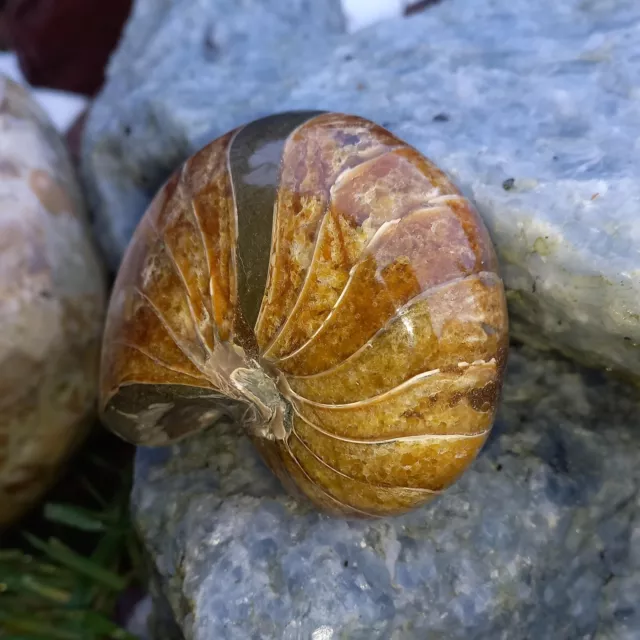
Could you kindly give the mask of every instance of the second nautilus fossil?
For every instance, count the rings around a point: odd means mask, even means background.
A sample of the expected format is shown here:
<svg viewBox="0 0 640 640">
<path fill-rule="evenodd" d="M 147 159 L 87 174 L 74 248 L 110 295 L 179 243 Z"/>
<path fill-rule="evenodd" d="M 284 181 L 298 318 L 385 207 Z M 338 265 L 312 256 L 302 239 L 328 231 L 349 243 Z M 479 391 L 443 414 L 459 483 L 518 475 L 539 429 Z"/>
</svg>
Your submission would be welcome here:
<svg viewBox="0 0 640 640">
<path fill-rule="evenodd" d="M 129 246 L 114 285 L 103 344 L 100 409 L 104 423 L 123 438 L 140 445 L 166 445 L 210 426 L 227 414 L 245 427 L 268 465 L 289 489 L 303 493 L 324 511 L 351 516 L 374 517 L 401 513 L 423 504 L 451 485 L 472 462 L 491 430 L 499 400 L 508 345 L 505 297 L 492 242 L 477 212 L 440 169 L 414 149 L 374 122 L 356 116 L 322 112 L 289 112 L 256 120 L 215 140 L 187 160 L 161 188 L 142 219 Z"/>
</svg>

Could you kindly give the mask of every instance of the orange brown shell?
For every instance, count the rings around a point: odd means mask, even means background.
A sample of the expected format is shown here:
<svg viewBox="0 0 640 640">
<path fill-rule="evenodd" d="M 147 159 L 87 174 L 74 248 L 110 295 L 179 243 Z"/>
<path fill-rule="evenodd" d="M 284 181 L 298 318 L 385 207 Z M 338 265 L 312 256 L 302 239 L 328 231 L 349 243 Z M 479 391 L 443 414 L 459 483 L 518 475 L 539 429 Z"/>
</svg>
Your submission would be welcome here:
<svg viewBox="0 0 640 640">
<path fill-rule="evenodd" d="M 120 269 L 112 295 L 103 347 L 100 405 L 104 422 L 122 437 L 137 444 L 165 445 L 210 425 L 226 413 L 241 419 L 267 463 L 288 487 L 305 495 L 325 511 L 361 517 L 397 514 L 425 503 L 454 482 L 474 459 L 492 427 L 499 398 L 508 343 L 505 297 L 491 240 L 477 212 L 445 175 L 418 152 L 373 122 L 345 114 L 312 112 L 274 115 L 226 134 L 191 157 L 164 185 L 140 222 Z"/>
</svg>

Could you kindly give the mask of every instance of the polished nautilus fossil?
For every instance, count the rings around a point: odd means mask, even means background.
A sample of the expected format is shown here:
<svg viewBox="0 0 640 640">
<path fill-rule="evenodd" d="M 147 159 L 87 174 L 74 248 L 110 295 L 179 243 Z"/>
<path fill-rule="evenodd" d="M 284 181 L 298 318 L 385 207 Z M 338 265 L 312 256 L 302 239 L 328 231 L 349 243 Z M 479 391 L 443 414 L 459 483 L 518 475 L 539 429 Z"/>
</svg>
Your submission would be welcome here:
<svg viewBox="0 0 640 640">
<path fill-rule="evenodd" d="M 125 439 L 144 446 L 166 445 L 208 427 L 225 415 L 242 422 L 267 464 L 290 490 L 305 495 L 325 512 L 370 518 L 401 513 L 423 504 L 451 485 L 468 467 L 488 437 L 499 401 L 508 346 L 505 295 L 492 242 L 478 213 L 440 169 L 414 149 L 377 124 L 357 116 L 323 112 L 291 112 L 265 117 L 225 134 L 192 156 L 165 183 L 141 220 L 123 260 L 113 289 L 103 343 L 100 409 L 104 424 Z"/>
</svg>

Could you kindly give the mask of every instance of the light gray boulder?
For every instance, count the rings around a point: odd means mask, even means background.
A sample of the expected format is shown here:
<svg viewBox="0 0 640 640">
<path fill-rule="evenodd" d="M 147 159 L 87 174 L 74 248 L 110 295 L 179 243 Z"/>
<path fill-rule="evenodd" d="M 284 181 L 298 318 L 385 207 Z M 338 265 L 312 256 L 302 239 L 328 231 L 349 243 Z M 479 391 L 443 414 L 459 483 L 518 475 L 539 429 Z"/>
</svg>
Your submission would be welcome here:
<svg viewBox="0 0 640 640">
<path fill-rule="evenodd" d="M 640 400 L 634 392 L 595 373 L 527 348 L 512 350 L 501 412 L 489 443 L 463 478 L 434 503 L 405 516 L 369 522 L 334 519 L 288 497 L 260 460 L 238 425 L 224 424 L 170 449 L 139 449 L 133 498 L 133 515 L 153 564 L 162 630 L 170 628 L 164 619 L 172 613 L 186 640 L 390 640 L 583 640 L 630 640 L 640 638 Z"/>
<path fill-rule="evenodd" d="M 180 161 L 208 141 L 242 123 L 275 111 L 306 108 L 346 111 L 374 119 L 414 145 L 444 168 L 477 204 L 496 243 L 510 297 L 513 334 L 544 348 L 555 348 L 586 363 L 617 370 L 638 379 L 640 374 L 640 100 L 640 4 L 633 0 L 502 0 L 498 1 L 448 0 L 411 18 L 384 21 L 352 34 L 344 34 L 339 2 L 245 0 L 139 0 L 120 47 L 110 66 L 108 81 L 89 118 L 84 142 L 83 167 L 96 217 L 97 235 L 115 269 L 137 222 L 157 188 Z"/>
<path fill-rule="evenodd" d="M 83 167 L 101 242 L 115 269 L 136 223 L 159 185 L 180 161 L 209 140 L 250 119 L 285 109 L 314 108 L 354 112 L 382 123 L 441 165 L 476 203 L 496 242 L 508 290 L 513 334 L 539 347 L 557 349 L 581 361 L 640 379 L 640 66 L 640 5 L 634 0 L 492 0 L 447 0 L 414 17 L 379 23 L 354 34 L 345 34 L 338 1 L 138 0 L 122 43 L 111 64 L 108 83 L 91 112 L 84 141 Z M 330 519 L 287 496 L 236 425 L 223 425 L 170 449 L 138 451 L 132 510 L 154 570 L 160 629 L 194 640 L 276 639 L 507 640 L 634 640 L 640 636 L 639 401 L 632 391 L 574 365 L 527 349 L 512 351 L 501 412 L 491 440 L 469 472 L 436 503 L 403 517 L 367 523 Z"/>
</svg>

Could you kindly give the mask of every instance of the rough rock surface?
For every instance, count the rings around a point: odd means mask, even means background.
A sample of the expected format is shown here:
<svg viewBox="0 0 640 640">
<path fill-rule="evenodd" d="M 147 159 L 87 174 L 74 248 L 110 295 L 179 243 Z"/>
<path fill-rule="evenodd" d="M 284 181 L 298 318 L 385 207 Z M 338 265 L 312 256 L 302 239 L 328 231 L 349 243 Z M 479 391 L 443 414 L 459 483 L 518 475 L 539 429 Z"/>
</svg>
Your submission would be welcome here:
<svg viewBox="0 0 640 640">
<path fill-rule="evenodd" d="M 85 434 L 94 408 L 97 389 L 98 360 L 105 306 L 105 274 L 91 237 L 84 204 L 76 178 L 62 140 L 45 114 L 25 88 L 0 76 L 0 528 L 12 522 L 37 500 L 55 477 L 62 463 Z"/>
<path fill-rule="evenodd" d="M 640 5 L 635 0 L 501 1 L 449 0 L 410 18 L 385 21 L 353 34 L 345 34 L 338 4 L 295 0 L 286 3 L 177 0 L 139 0 L 123 41 L 111 64 L 108 82 L 89 119 L 84 151 L 84 167 L 97 219 L 98 233 L 115 268 L 137 221 L 157 188 L 177 163 L 208 140 L 247 120 L 275 111 L 302 108 L 322 108 L 360 114 L 382 123 L 441 165 L 477 204 L 497 244 L 510 297 L 513 333 L 542 347 L 554 347 L 589 364 L 614 368 L 640 378 L 640 154 L 636 145 L 640 132 L 639 90 L 640 84 Z"/>
<path fill-rule="evenodd" d="M 501 412 L 490 441 L 466 475 L 449 491 L 430 505 L 403 517 L 368 522 L 331 519 L 287 497 L 236 425 L 222 425 L 170 449 L 139 449 L 134 494 L 134 515 L 153 563 L 158 593 L 162 594 L 161 614 L 167 616 L 167 600 L 187 640 L 264 638 L 268 639 L 463 639 L 630 640 L 640 635 L 640 468 L 640 400 L 631 390 L 563 360 L 548 360 L 537 351 L 512 349 Z"/>
</svg>

